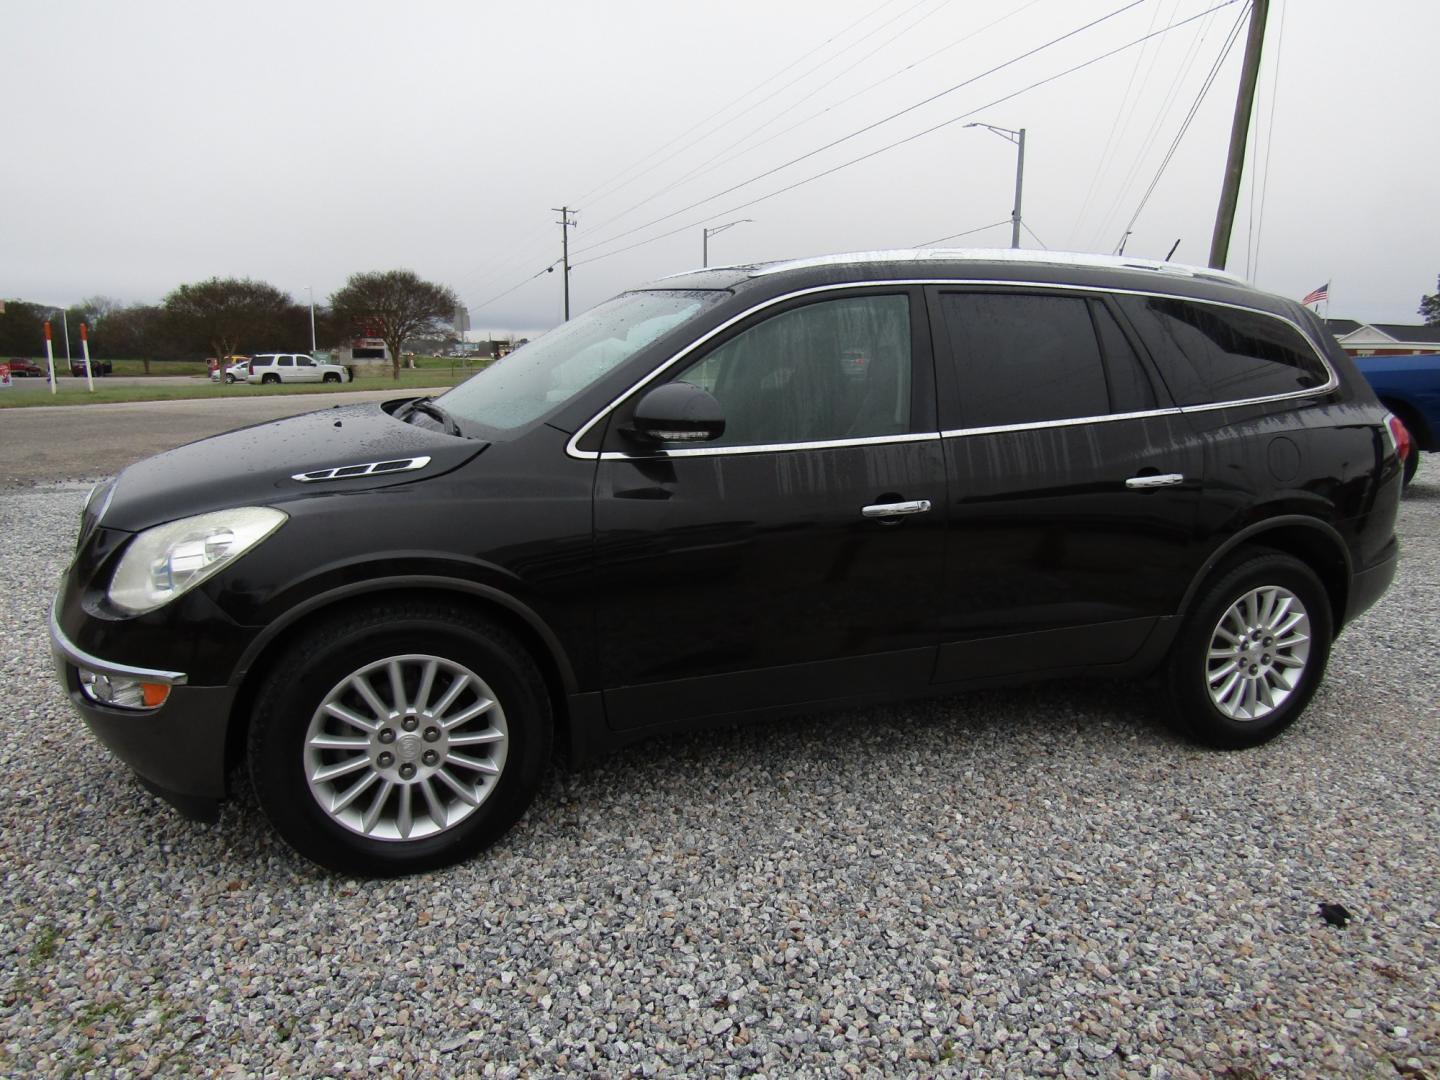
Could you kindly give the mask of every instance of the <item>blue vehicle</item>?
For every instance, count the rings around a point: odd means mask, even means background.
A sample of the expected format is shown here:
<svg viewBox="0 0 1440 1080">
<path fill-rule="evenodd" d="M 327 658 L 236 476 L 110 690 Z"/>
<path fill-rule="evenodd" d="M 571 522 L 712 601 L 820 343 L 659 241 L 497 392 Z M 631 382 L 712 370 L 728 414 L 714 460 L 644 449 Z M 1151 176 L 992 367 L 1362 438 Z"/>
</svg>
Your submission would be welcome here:
<svg viewBox="0 0 1440 1080">
<path fill-rule="evenodd" d="M 1354 358 L 1355 364 L 1387 408 L 1401 419 L 1413 438 L 1413 448 L 1405 463 L 1404 481 L 1408 485 L 1418 468 L 1419 456 L 1417 451 L 1440 452 L 1440 354 L 1417 354 L 1363 356 Z"/>
</svg>

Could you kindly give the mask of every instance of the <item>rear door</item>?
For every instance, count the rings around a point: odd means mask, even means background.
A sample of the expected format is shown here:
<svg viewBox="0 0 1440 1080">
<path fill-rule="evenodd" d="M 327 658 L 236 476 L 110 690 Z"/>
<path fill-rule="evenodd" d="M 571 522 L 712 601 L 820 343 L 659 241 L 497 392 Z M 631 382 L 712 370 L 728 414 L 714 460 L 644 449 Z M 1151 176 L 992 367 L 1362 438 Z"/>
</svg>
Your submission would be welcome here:
<svg viewBox="0 0 1440 1080">
<path fill-rule="evenodd" d="M 1197 556 L 1196 518 L 1203 466 L 1202 450 L 1107 297 L 1099 293 L 1040 287 L 956 287 L 930 289 L 945 448 L 951 493 L 944 622 L 936 677 L 939 682 L 1120 662 L 1137 653 L 1159 618 L 1177 610 Z"/>
<path fill-rule="evenodd" d="M 595 512 L 598 649 L 611 725 L 631 727 L 808 702 L 894 694 L 929 684 L 937 639 L 946 496 L 944 468 L 936 425 L 928 333 L 920 290 L 894 286 L 805 296 L 756 313 L 676 365 L 670 377 L 704 387 L 720 401 L 728 426 L 714 443 L 644 447 L 621 432 L 644 387 L 613 413 L 596 475 Z"/>
</svg>

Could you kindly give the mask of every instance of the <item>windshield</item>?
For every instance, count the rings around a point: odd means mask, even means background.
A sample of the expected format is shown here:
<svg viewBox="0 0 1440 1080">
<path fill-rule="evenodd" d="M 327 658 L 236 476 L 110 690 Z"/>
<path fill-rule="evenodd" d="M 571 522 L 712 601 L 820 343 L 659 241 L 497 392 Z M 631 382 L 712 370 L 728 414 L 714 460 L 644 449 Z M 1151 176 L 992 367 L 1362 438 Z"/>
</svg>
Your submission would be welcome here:
<svg viewBox="0 0 1440 1080">
<path fill-rule="evenodd" d="M 516 429 L 564 405 L 657 338 L 728 296 L 728 292 L 715 290 L 667 290 L 623 294 L 554 329 L 493 364 L 436 400 L 453 416 L 503 430 Z"/>
</svg>

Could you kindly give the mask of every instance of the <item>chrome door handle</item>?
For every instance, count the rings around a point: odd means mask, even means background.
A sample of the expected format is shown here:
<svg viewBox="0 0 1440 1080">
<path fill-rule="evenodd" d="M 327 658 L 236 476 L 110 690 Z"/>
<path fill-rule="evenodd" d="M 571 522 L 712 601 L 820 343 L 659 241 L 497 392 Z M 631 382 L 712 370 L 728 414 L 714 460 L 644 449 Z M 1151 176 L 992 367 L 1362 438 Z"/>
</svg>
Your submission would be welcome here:
<svg viewBox="0 0 1440 1080">
<path fill-rule="evenodd" d="M 869 505 L 862 508 L 862 515 L 867 518 L 883 518 L 924 513 L 929 511 L 932 505 L 930 500 L 916 500 L 894 503 Z"/>
<path fill-rule="evenodd" d="M 1143 475 L 1129 478 L 1125 481 L 1126 488 L 1133 490 L 1166 487 L 1181 484 L 1184 480 L 1183 474 L 1172 473 L 1168 474 Z"/>
</svg>

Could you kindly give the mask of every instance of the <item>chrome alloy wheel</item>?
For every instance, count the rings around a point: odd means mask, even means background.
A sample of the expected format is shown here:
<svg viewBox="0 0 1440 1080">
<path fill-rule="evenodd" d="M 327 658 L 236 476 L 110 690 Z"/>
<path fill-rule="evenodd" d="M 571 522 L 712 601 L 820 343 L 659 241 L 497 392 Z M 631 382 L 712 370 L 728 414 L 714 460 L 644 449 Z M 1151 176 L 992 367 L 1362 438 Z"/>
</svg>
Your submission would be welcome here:
<svg viewBox="0 0 1440 1080">
<path fill-rule="evenodd" d="M 1206 665 L 1206 676 L 1211 702 L 1231 720 L 1248 721 L 1262 719 L 1281 706 L 1300 684 L 1310 653 L 1310 620 L 1303 604 L 1295 594 L 1280 586 L 1263 586 L 1244 593 L 1221 617 L 1212 633 Z"/>
<path fill-rule="evenodd" d="M 504 710 L 487 684 L 471 670 L 455 661 L 432 655 L 414 654 L 389 657 L 364 666 L 344 678 L 326 695 L 312 717 L 304 742 L 304 769 L 309 788 L 318 805 L 335 823 L 370 839 L 394 841 L 417 840 L 443 832 L 469 817 L 494 790 L 505 764 L 509 739 Z"/>
</svg>

